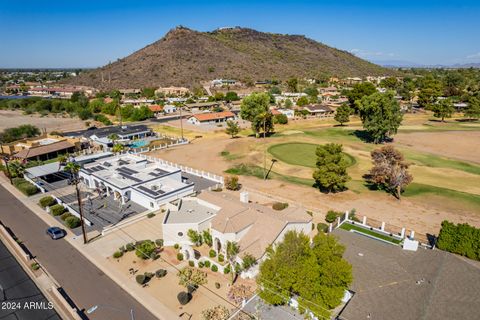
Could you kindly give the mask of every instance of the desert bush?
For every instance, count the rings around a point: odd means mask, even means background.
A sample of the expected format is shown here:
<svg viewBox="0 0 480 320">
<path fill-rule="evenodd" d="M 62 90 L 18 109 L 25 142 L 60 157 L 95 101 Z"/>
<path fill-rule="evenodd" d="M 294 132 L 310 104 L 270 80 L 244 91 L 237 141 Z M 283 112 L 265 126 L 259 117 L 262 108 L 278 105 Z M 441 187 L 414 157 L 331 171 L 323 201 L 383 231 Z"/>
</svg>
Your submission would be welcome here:
<svg viewBox="0 0 480 320">
<path fill-rule="evenodd" d="M 177 299 L 181 305 L 185 305 L 189 303 L 192 298 L 192 297 L 191 293 L 182 291 L 183 292 L 178 293 L 177 298 Z"/>
<path fill-rule="evenodd" d="M 79 218 L 73 215 L 65 219 L 65 224 L 68 228 L 73 229 L 79 226 L 80 226 L 81 222 Z"/>
<path fill-rule="evenodd" d="M 73 215 L 69 212 L 63 212 L 65 213 L 61 214 L 60 218 L 63 222 L 64 221 L 69 217 Z"/>
<path fill-rule="evenodd" d="M 216 289 L 220 289 L 221 286 L 219 282 L 215 282 L 215 285 Z"/>
<path fill-rule="evenodd" d="M 145 275 L 141 274 L 140 274 L 135 277 L 137 278 L 135 278 L 137 283 L 141 285 L 145 284 L 147 281 Z"/>
<path fill-rule="evenodd" d="M 117 259 L 123 256 L 123 252 L 121 251 L 116 251 L 115 253 L 114 251 L 113 258 Z"/>
<path fill-rule="evenodd" d="M 217 265 L 213 264 L 212 263 L 211 269 L 213 272 L 217 272 L 218 270 L 218 269 Z"/>
<path fill-rule="evenodd" d="M 204 266 L 204 262 L 203 261 L 199 261 L 198 263 L 198 267 L 201 268 L 205 267 Z"/>
<path fill-rule="evenodd" d="M 218 257 L 218 261 L 220 262 L 224 262 L 224 255 L 223 254 L 219 254 Z"/>
<path fill-rule="evenodd" d="M 318 223 L 317 226 L 317 231 L 320 232 L 327 233 L 328 231 L 328 227 L 329 229 L 328 225 L 327 225 L 323 223 Z"/>
<path fill-rule="evenodd" d="M 129 251 L 130 252 L 135 250 L 135 247 L 133 243 L 127 243 L 125 247 L 126 251 Z"/>
<path fill-rule="evenodd" d="M 286 209 L 288 207 L 288 203 L 275 202 L 272 206 L 272 209 L 279 211 Z"/>
<path fill-rule="evenodd" d="M 164 240 L 162 239 L 157 239 L 156 238 L 155 243 L 158 247 L 163 247 L 164 243 Z"/>
<path fill-rule="evenodd" d="M 337 218 L 338 217 L 343 213 L 332 210 L 329 210 L 327 213 L 325 218 L 326 222 L 331 223 L 333 223 Z"/>
<path fill-rule="evenodd" d="M 194 267 L 195 265 L 194 261 L 190 260 L 189 259 L 189 263 L 188 261 L 190 267 Z"/>
<path fill-rule="evenodd" d="M 34 271 L 39 269 L 40 267 L 40 266 L 37 262 L 33 262 L 31 265 L 31 269 L 34 270 Z"/>
<path fill-rule="evenodd" d="M 63 214 L 66 210 L 64 206 L 60 204 L 56 204 L 50 207 L 50 211 L 53 216 L 59 216 Z"/>
<path fill-rule="evenodd" d="M 180 246 L 179 245 L 177 242 L 175 245 L 174 243 L 174 249 L 177 249 L 178 250 Z"/>
<path fill-rule="evenodd" d="M 150 255 L 150 259 L 155 260 L 156 260 L 161 256 L 155 252 L 152 252 Z"/>
<path fill-rule="evenodd" d="M 42 197 L 39 201 L 39 205 L 44 209 L 47 207 L 49 207 L 55 204 L 55 199 L 53 197 L 49 196 L 44 196 L 46 197 Z"/>
<path fill-rule="evenodd" d="M 230 271 L 230 266 L 226 266 L 224 269 L 224 274 L 229 274 L 231 270 Z"/>
<path fill-rule="evenodd" d="M 147 214 L 148 219 L 149 218 L 153 218 L 155 215 L 155 213 L 151 212 Z"/>
<path fill-rule="evenodd" d="M 140 258 L 145 260 L 150 258 L 156 247 L 155 243 L 153 241 L 149 240 L 143 240 L 145 241 L 140 241 L 140 243 L 136 245 L 136 253 L 135 251 L 136 256 Z"/>
<path fill-rule="evenodd" d="M 236 191 L 240 189 L 239 179 L 238 176 L 233 175 L 233 176 L 228 175 L 230 176 L 224 176 L 224 184 L 226 189 Z"/>
<path fill-rule="evenodd" d="M 177 260 L 182 261 L 184 258 L 183 254 L 179 252 L 178 254 L 177 252 Z"/>
<path fill-rule="evenodd" d="M 209 251 L 209 257 L 212 258 L 216 257 L 216 251 L 212 249 Z"/>
<path fill-rule="evenodd" d="M 211 264 L 211 262 L 207 260 L 205 261 L 204 262 L 204 266 L 208 268 L 210 268 Z"/>
<path fill-rule="evenodd" d="M 161 278 L 167 275 L 167 270 L 163 269 L 160 269 L 155 272 L 155 276 L 158 278 Z"/>
</svg>

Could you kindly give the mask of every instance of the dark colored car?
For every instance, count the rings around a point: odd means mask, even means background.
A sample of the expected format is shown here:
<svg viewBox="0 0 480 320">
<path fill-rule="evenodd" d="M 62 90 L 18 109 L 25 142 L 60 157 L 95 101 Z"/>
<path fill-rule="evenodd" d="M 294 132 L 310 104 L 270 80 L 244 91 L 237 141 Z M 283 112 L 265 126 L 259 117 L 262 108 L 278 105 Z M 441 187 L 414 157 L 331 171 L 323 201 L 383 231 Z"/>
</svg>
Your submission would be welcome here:
<svg viewBox="0 0 480 320">
<path fill-rule="evenodd" d="M 65 230 L 62 229 L 58 227 L 51 227 L 47 229 L 46 233 L 54 240 L 60 239 L 64 237 L 66 234 Z"/>
</svg>

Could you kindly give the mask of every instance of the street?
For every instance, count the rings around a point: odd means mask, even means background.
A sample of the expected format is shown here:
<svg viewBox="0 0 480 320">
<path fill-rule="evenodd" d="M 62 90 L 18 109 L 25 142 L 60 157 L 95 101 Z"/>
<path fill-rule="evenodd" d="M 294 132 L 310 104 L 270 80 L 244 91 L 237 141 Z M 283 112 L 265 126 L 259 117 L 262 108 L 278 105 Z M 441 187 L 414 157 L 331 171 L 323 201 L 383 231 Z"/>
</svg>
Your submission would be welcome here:
<svg viewBox="0 0 480 320">
<path fill-rule="evenodd" d="M 88 319 L 131 319 L 130 309 L 134 310 L 135 320 L 145 320 L 156 319 L 152 314 L 87 259 L 65 240 L 52 240 L 44 233 L 48 226 L 5 189 L 0 186 L 0 220 L 15 233 L 18 238 L 30 251 L 57 281 L 70 297 L 79 309 L 86 310 L 98 304 L 98 309 L 88 315 Z"/>
</svg>

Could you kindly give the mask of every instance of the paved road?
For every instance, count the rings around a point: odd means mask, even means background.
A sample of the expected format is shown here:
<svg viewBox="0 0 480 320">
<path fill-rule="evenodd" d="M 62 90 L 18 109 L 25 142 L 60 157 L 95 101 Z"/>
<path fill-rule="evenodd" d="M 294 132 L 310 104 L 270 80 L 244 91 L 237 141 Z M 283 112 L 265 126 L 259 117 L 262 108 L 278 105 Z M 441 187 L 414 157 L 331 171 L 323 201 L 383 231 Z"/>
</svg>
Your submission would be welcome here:
<svg viewBox="0 0 480 320">
<path fill-rule="evenodd" d="M 62 320 L 56 313 L 52 306 L 33 282 L 1 241 L 0 244 L 0 312 L 0 319 L 11 320 L 21 319 L 24 320 L 38 320 L 42 319 L 57 320 Z"/>
<path fill-rule="evenodd" d="M 145 320 L 156 319 L 153 315 L 81 254 L 65 240 L 52 241 L 45 233 L 47 225 L 5 189 L 0 185 L 0 220 L 13 231 L 16 235 L 37 258 L 60 284 L 70 297 L 80 309 L 87 309 L 94 305 L 101 305 L 94 313 L 88 315 L 89 319 L 107 319 L 130 320 L 130 308 L 134 310 L 135 320 Z"/>
</svg>

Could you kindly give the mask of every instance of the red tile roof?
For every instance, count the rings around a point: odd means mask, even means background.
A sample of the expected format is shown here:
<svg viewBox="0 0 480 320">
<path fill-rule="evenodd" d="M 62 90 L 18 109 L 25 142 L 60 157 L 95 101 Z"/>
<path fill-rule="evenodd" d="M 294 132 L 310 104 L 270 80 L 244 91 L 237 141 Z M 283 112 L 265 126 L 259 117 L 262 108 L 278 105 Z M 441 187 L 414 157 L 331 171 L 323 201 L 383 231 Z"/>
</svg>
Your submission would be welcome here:
<svg viewBox="0 0 480 320">
<path fill-rule="evenodd" d="M 235 114 L 229 111 L 223 111 L 225 112 L 208 113 L 204 113 L 193 115 L 191 116 L 194 117 L 199 121 L 201 122 L 215 120 L 235 117 Z"/>
<path fill-rule="evenodd" d="M 150 105 L 148 108 L 153 112 L 159 112 L 163 111 L 163 106 L 157 105 Z"/>
</svg>

